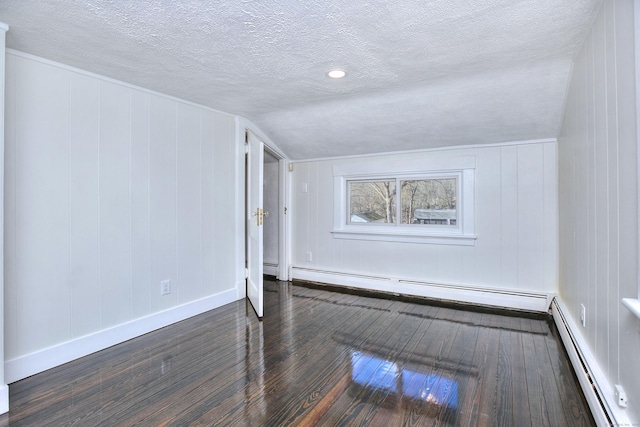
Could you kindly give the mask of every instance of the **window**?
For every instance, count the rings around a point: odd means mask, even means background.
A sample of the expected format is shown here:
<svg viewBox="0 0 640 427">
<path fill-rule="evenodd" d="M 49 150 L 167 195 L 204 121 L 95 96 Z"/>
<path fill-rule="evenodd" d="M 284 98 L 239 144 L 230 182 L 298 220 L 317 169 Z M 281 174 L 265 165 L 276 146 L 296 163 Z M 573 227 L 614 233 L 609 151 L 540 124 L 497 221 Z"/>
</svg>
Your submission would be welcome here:
<svg viewBox="0 0 640 427">
<path fill-rule="evenodd" d="M 427 176 L 407 178 L 399 178 L 379 180 L 347 180 L 347 188 L 349 212 L 347 218 L 349 224 L 374 224 L 419 225 L 455 227 L 458 221 L 456 205 L 458 192 L 458 176 Z M 399 189 L 401 197 L 396 197 Z"/>
<path fill-rule="evenodd" d="M 475 236 L 473 232 L 473 205 L 475 158 L 466 156 L 429 161 L 393 162 L 369 161 L 365 164 L 334 167 L 335 216 L 333 233 L 335 238 L 418 242 L 429 243 L 474 245 Z"/>
</svg>

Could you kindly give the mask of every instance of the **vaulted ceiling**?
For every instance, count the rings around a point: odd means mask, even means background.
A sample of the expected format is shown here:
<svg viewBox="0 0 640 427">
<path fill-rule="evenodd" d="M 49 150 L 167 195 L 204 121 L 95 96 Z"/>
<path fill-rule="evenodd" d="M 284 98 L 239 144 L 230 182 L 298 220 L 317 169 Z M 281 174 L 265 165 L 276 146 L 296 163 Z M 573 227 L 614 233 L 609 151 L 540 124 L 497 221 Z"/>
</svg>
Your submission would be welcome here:
<svg viewBox="0 0 640 427">
<path fill-rule="evenodd" d="M 603 0 L 437 0 L 433 1 L 405 0 L 217 0 L 135 0 L 1 0 L 0 21 L 9 24 L 8 47 L 245 117 L 254 123 L 292 159 L 298 159 L 557 137 L 560 128 L 572 62 Z M 348 76 L 337 81 L 325 75 L 334 68 L 344 69 Z"/>
</svg>

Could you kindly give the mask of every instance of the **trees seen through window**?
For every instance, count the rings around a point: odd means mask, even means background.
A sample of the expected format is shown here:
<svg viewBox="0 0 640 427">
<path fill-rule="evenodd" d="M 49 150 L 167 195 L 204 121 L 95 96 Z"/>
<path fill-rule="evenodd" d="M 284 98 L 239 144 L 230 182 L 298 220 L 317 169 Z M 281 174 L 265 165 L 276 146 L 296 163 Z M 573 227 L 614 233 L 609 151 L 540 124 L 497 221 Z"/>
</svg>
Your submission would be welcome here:
<svg viewBox="0 0 640 427">
<path fill-rule="evenodd" d="M 407 224 L 438 225 L 453 226 L 457 225 L 457 177 L 444 177 L 437 178 L 399 179 L 355 180 L 347 181 L 348 188 L 349 224 L 364 223 Z M 401 197 L 396 197 L 399 189 Z"/>
</svg>

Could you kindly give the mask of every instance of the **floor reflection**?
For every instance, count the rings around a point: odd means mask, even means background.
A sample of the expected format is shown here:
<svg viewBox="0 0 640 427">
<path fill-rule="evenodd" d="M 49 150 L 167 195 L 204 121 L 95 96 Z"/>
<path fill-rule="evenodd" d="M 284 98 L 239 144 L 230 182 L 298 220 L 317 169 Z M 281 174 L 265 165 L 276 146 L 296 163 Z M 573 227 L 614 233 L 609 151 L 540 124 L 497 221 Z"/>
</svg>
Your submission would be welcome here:
<svg viewBox="0 0 640 427">
<path fill-rule="evenodd" d="M 413 399 L 457 410 L 458 404 L 458 381 L 437 374 L 420 372 L 398 366 L 398 364 L 375 356 L 370 354 L 354 351 L 351 358 L 351 379 L 357 385 L 400 395 L 404 398 Z"/>
<path fill-rule="evenodd" d="M 267 406 L 268 402 L 265 398 L 265 376 L 264 337 L 264 324 L 260 321 L 256 322 L 256 315 L 251 306 L 247 305 L 247 310 L 245 322 L 245 353 L 241 358 L 245 366 L 245 378 L 246 384 L 244 388 L 245 402 L 243 406 L 243 410 L 245 414 L 245 419 L 251 421 L 263 419 L 267 411 Z"/>
<path fill-rule="evenodd" d="M 350 390 L 350 396 L 360 396 L 367 393 L 376 393 L 384 397 L 381 410 L 411 410 L 434 419 L 439 417 L 446 424 L 455 424 L 459 402 L 460 385 L 455 372 L 449 372 L 448 374 L 431 372 L 427 366 L 420 367 L 414 364 L 400 364 L 371 353 L 360 351 L 351 351 L 351 370 L 350 375 L 352 383 Z M 465 378 L 465 382 L 474 381 L 473 379 Z"/>
<path fill-rule="evenodd" d="M 351 377 L 353 382 L 364 387 L 370 387 L 375 389 L 388 391 L 394 393 L 402 389 L 401 384 L 398 384 L 402 377 L 401 372 L 396 363 L 356 351 L 353 351 L 351 358 Z"/>
<path fill-rule="evenodd" d="M 403 384 L 402 388 L 403 396 L 421 400 L 425 402 L 453 409 L 458 409 L 458 381 L 435 374 L 427 374 L 415 372 L 408 370 L 403 370 L 401 378 Z"/>
</svg>

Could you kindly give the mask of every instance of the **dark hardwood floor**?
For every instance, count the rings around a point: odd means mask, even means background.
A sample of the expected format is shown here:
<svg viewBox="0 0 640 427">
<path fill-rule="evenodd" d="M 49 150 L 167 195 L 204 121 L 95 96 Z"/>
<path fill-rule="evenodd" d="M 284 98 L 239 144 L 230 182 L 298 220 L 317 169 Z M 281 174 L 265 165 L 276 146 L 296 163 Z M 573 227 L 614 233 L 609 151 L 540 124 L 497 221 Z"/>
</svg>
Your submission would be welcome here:
<svg viewBox="0 0 640 427">
<path fill-rule="evenodd" d="M 346 426 L 359 425 L 386 426 L 495 426 L 588 426 L 594 424 L 551 320 L 541 316 L 520 317 L 352 295 L 292 285 L 285 282 L 265 281 L 265 317 L 261 323 L 244 301 L 239 301 L 10 385 L 10 413 L 0 417 L 0 426 L 98 426 L 227 426 Z"/>
</svg>

